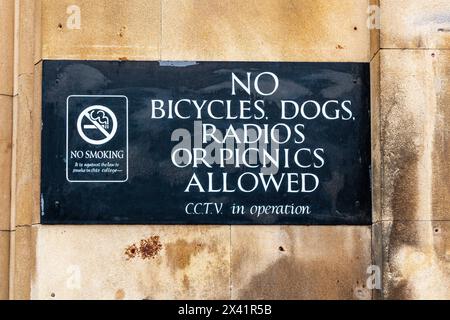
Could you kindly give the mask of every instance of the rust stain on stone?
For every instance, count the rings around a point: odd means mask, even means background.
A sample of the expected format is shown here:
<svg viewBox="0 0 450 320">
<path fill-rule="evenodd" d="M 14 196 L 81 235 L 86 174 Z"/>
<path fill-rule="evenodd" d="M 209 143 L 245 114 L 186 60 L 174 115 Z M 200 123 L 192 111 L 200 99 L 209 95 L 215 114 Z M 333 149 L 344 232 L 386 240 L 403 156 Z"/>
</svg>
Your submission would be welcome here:
<svg viewBox="0 0 450 320">
<path fill-rule="evenodd" d="M 123 289 L 118 289 L 115 294 L 115 299 L 118 300 L 123 300 L 125 297 L 125 293 Z"/>
<path fill-rule="evenodd" d="M 124 38 L 125 34 L 127 28 L 128 27 L 125 26 L 121 27 L 118 33 L 118 36 L 122 38 L 123 36 Z"/>
<path fill-rule="evenodd" d="M 129 246 L 125 249 L 125 254 L 127 257 L 127 261 L 134 258 L 139 257 L 144 260 L 146 259 L 155 258 L 158 254 L 162 248 L 162 244 L 161 244 L 159 236 L 152 236 L 148 238 L 140 240 L 139 244 L 134 243 Z"/>
<path fill-rule="evenodd" d="M 189 290 L 190 286 L 190 282 L 189 277 L 185 274 L 183 278 L 183 286 L 185 290 Z"/>
<path fill-rule="evenodd" d="M 196 255 L 200 252 L 206 248 L 202 243 L 198 242 L 188 242 L 185 240 L 178 240 L 174 243 L 165 245 L 165 249 L 167 254 L 168 262 L 170 265 L 172 270 L 184 269 L 188 267 L 191 261 L 191 258 Z"/>
<path fill-rule="evenodd" d="M 140 241 L 140 245 L 139 250 L 140 254 L 143 259 L 152 258 L 156 256 L 161 249 L 162 248 L 162 244 L 160 242 L 159 236 L 153 236 L 148 239 L 144 239 Z"/>
<path fill-rule="evenodd" d="M 131 244 L 133 245 L 128 246 L 125 251 L 125 255 L 129 258 L 127 259 L 135 258 L 137 256 L 138 252 L 138 248 L 135 244 Z"/>
</svg>

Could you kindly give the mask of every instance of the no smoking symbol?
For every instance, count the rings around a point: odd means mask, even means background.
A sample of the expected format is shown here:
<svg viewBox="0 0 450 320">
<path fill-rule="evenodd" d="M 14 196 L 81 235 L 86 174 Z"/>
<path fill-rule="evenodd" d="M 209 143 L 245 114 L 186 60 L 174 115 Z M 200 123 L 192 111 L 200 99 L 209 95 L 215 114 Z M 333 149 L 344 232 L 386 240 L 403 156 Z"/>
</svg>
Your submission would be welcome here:
<svg viewBox="0 0 450 320">
<path fill-rule="evenodd" d="M 97 145 L 101 145 L 111 140 L 116 133 L 118 125 L 116 116 L 109 108 L 99 105 L 95 105 L 89 107 L 82 111 L 77 120 L 77 130 L 82 139 L 91 144 Z"/>
</svg>

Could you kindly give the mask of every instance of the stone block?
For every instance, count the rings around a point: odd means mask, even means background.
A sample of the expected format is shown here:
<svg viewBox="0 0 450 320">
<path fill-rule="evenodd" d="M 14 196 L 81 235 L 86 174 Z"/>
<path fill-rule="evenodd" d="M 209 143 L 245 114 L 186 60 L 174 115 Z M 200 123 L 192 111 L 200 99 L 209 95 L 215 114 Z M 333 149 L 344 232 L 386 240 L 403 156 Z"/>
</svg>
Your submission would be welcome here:
<svg viewBox="0 0 450 320">
<path fill-rule="evenodd" d="M 450 49 L 450 2 L 447 0 L 381 0 L 381 44 L 382 48 L 421 48 Z"/>
<path fill-rule="evenodd" d="M 370 60 L 370 33 L 367 24 L 369 0 L 300 0 L 296 1 L 280 0 L 253 0 L 247 1 L 233 0 L 227 1 L 213 0 L 207 1 L 185 0 L 162 0 L 162 27 L 161 60 L 195 60 L 284 61 L 350 61 L 354 62 Z"/>
<path fill-rule="evenodd" d="M 384 264 L 383 295 L 385 299 L 439 299 L 450 300 L 450 221 L 385 221 L 383 225 L 383 258 Z"/>
<path fill-rule="evenodd" d="M 359 226 L 232 226 L 231 237 L 231 271 L 232 299 L 371 299 L 372 293 L 366 287 L 367 276 L 366 271 L 371 264 L 371 227 Z"/>
<path fill-rule="evenodd" d="M 383 159 L 382 182 L 383 220 L 448 220 L 450 216 L 450 202 L 449 191 L 450 169 L 448 165 L 450 138 L 448 134 L 450 117 L 448 106 L 450 102 L 450 88 L 449 84 L 450 68 L 450 55 L 448 51 L 418 50 L 382 50 L 380 63 L 381 75 L 381 142 Z"/>
<path fill-rule="evenodd" d="M 11 192 L 11 168 L 12 146 L 12 128 L 13 98 L 8 96 L 0 96 L 0 110 L 1 114 L 0 121 L 0 170 L 1 174 L 0 185 L 0 230 L 10 230 Z"/>
<path fill-rule="evenodd" d="M 0 34 L 0 94 L 5 95 L 13 95 L 13 83 L 14 49 L 14 0 L 0 0 L 0 30 L 2 30 Z"/>
<path fill-rule="evenodd" d="M 229 226 L 76 226 L 41 226 L 37 227 L 37 242 L 36 271 L 33 283 L 32 299 L 210 299 L 229 299 L 230 291 L 229 283 L 230 277 L 230 233 Z"/>
<path fill-rule="evenodd" d="M 10 232 L 6 231 L 0 231 L 0 300 L 7 300 L 9 297 L 9 259 L 10 247 L 9 249 L 10 241 Z"/>
<path fill-rule="evenodd" d="M 64 59 L 123 60 L 159 60 L 160 30 L 160 0 L 118 0 L 114 1 L 102 0 L 97 1 L 85 0 L 42 0 L 42 55 L 44 59 Z"/>
</svg>

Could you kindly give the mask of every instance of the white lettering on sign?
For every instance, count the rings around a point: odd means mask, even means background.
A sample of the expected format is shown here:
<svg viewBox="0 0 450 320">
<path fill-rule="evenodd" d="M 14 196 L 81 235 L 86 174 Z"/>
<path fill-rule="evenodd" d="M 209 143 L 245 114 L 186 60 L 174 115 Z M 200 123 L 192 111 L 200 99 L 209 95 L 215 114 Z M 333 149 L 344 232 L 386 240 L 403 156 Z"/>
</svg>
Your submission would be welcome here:
<svg viewBox="0 0 450 320">
<path fill-rule="evenodd" d="M 254 84 L 255 91 L 259 94 L 263 96 L 269 96 L 275 93 L 279 86 L 279 79 L 274 73 L 270 72 L 262 72 L 255 77 Z M 232 71 L 232 95 L 236 95 L 236 84 L 239 85 L 249 96 L 251 93 L 251 83 L 252 73 L 247 71 L 246 76 L 245 83 Z M 271 77 L 273 81 L 272 85 L 272 89 L 267 89 L 271 91 L 266 92 L 261 87 L 260 80 L 264 75 L 266 79 L 268 75 L 270 79 Z M 267 82 L 263 82 L 264 87 L 271 87 Z"/>
<path fill-rule="evenodd" d="M 325 167 L 327 160 L 325 148 L 321 146 L 313 147 L 307 145 L 308 139 L 304 131 L 311 120 L 332 121 L 354 121 L 351 100 L 345 99 L 341 100 L 331 99 L 324 101 L 310 100 L 300 101 L 279 99 L 280 114 L 280 122 L 271 125 L 263 123 L 239 123 L 239 127 L 233 124 L 219 127 L 208 120 L 268 120 L 268 115 L 266 111 L 265 100 L 258 99 L 248 100 L 199 100 L 184 98 L 176 100 L 152 99 L 149 104 L 151 110 L 150 114 L 152 119 L 171 119 L 194 120 L 194 132 L 184 129 L 178 129 L 172 132 L 172 141 L 178 142 L 171 151 L 171 162 L 177 168 L 205 168 L 207 172 L 194 172 L 187 182 L 184 192 L 215 193 L 231 193 L 235 192 L 250 193 L 260 190 L 264 192 L 311 193 L 317 190 L 321 180 L 313 170 Z M 231 72 L 231 96 L 236 96 L 239 89 L 249 95 L 274 96 L 280 88 L 279 76 L 271 72 L 263 72 L 256 74 L 249 72 L 243 73 Z M 231 165 L 237 168 L 260 169 L 259 173 L 244 171 L 232 179 L 228 172 L 208 172 L 214 167 L 225 168 Z M 293 170 L 278 174 L 280 168 Z M 311 172 L 296 172 L 296 170 L 311 170 Z M 287 123 L 293 120 L 298 123 Z"/>
</svg>

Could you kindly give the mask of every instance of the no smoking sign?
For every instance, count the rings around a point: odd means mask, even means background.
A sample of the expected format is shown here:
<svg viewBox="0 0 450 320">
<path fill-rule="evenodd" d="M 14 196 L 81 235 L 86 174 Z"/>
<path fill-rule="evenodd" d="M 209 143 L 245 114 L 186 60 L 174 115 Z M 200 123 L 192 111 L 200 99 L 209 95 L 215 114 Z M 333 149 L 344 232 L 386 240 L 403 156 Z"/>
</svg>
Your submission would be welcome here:
<svg viewBox="0 0 450 320">
<path fill-rule="evenodd" d="M 128 178 L 128 100 L 126 96 L 108 95 L 71 95 L 67 99 L 66 138 L 66 177 L 69 182 L 125 182 Z"/>
</svg>

